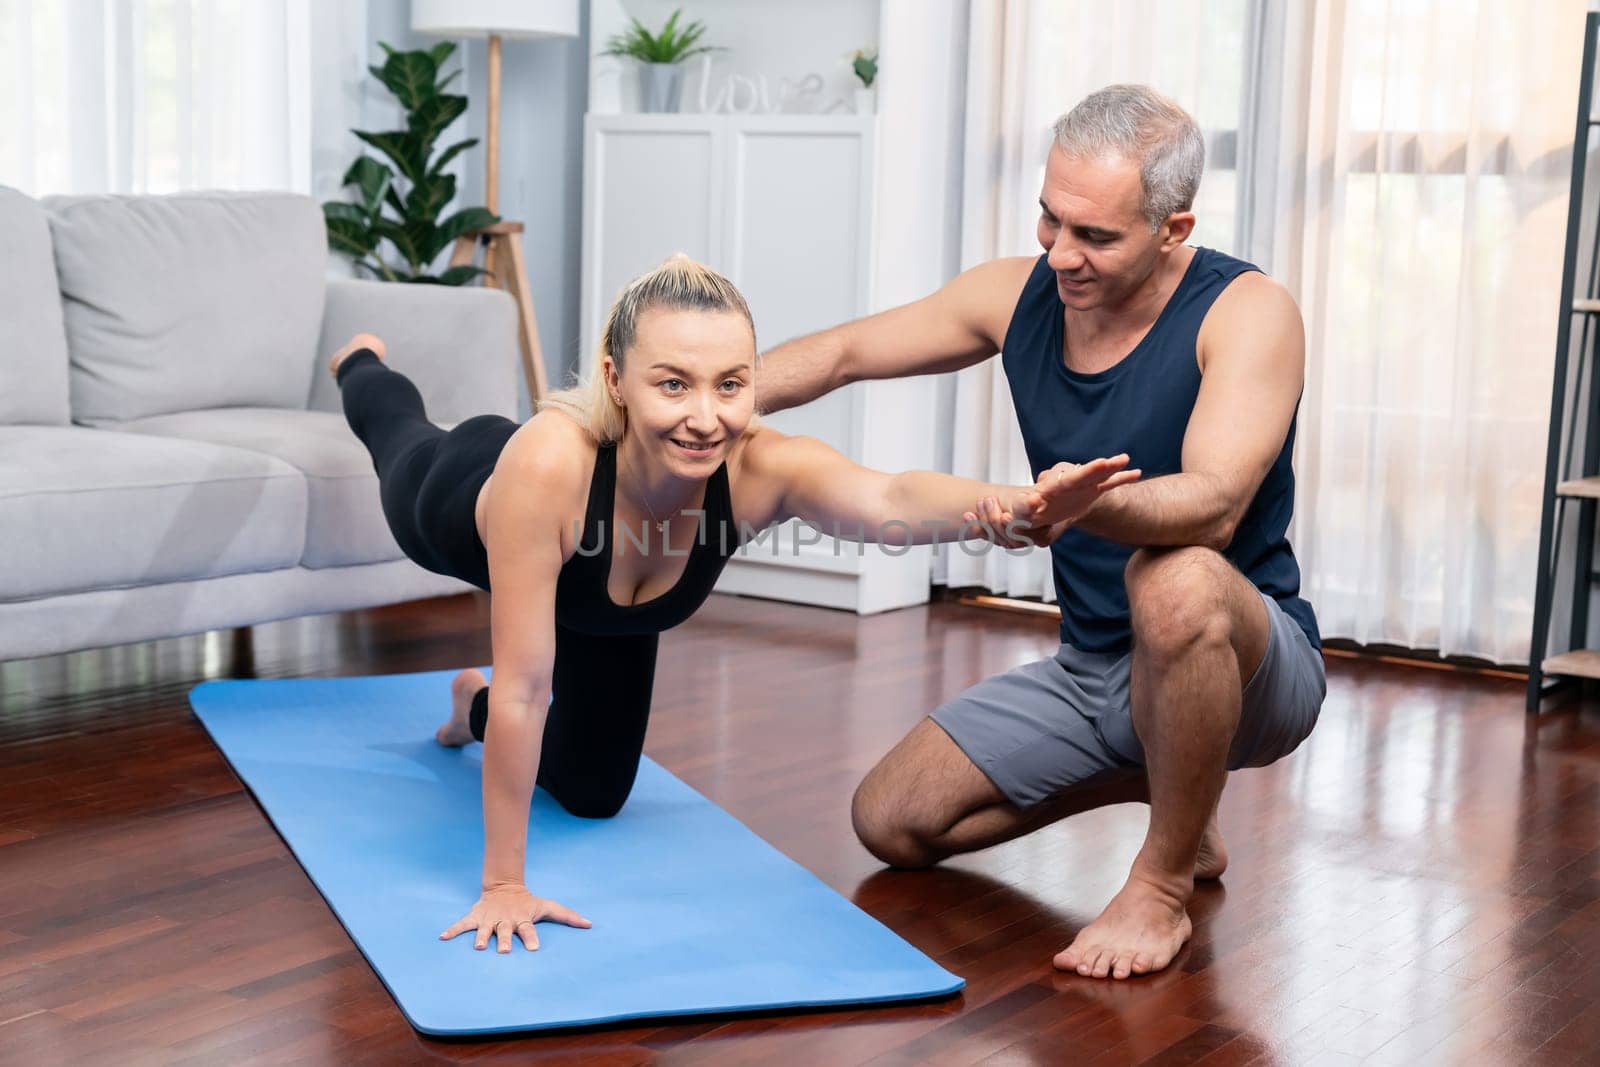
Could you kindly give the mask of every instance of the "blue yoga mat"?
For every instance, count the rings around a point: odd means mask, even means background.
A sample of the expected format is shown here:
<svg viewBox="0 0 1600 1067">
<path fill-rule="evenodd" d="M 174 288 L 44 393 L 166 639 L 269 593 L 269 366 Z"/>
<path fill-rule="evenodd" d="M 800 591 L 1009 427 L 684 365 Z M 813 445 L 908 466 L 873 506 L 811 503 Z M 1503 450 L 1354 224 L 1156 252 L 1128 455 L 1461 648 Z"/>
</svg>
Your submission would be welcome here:
<svg viewBox="0 0 1600 1067">
<path fill-rule="evenodd" d="M 609 821 L 568 816 L 542 789 L 534 795 L 527 851 L 530 890 L 574 908 L 595 923 L 588 931 L 540 923 L 540 951 L 528 952 L 518 941 L 509 955 L 474 950 L 470 932 L 444 943 L 436 936 L 477 902 L 482 856 L 481 745 L 444 749 L 431 736 L 448 711 L 450 671 L 359 678 L 207 682 L 189 695 L 194 710 L 416 1029 L 435 1036 L 497 1033 L 692 1014 L 901 1001 L 954 993 L 963 983 L 647 757 L 626 807 Z"/>
</svg>

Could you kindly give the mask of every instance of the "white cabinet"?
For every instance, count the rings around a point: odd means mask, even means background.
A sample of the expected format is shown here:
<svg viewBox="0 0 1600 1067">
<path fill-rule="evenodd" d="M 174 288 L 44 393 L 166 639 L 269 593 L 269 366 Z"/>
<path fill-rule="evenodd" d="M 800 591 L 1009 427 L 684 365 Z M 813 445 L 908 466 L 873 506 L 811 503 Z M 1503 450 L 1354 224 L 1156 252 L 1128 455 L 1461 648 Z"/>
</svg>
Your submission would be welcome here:
<svg viewBox="0 0 1600 1067">
<path fill-rule="evenodd" d="M 586 129 L 582 283 L 581 288 L 581 364 L 586 374 L 591 366 L 601 327 L 612 300 L 626 282 L 678 251 L 704 262 L 714 263 L 722 257 L 724 194 L 721 135 L 710 124 L 678 115 L 589 116 Z"/>
<path fill-rule="evenodd" d="M 862 316 L 873 310 L 874 120 L 870 115 L 588 115 L 586 128 L 581 321 L 582 367 L 589 371 L 606 311 L 625 282 L 680 251 L 719 269 L 741 287 L 751 307 L 760 348 Z M 867 612 L 925 602 L 929 596 L 929 564 L 927 548 L 887 550 L 801 535 L 791 527 L 758 543 L 730 562 L 719 590 Z M 884 417 L 874 407 L 902 402 L 900 383 L 860 383 L 768 420 L 779 431 L 817 436 L 860 463 L 895 471 L 909 465 L 902 443 L 881 432 Z"/>
</svg>

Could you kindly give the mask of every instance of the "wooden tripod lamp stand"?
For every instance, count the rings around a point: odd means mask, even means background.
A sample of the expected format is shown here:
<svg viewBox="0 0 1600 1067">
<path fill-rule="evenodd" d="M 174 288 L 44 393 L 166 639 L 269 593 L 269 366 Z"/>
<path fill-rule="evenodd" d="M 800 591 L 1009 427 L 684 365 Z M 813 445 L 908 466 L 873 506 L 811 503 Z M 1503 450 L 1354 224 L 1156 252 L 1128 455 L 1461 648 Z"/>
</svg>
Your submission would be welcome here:
<svg viewBox="0 0 1600 1067">
<path fill-rule="evenodd" d="M 411 0 L 411 25 L 414 32 L 444 37 L 487 37 L 488 114 L 486 127 L 485 206 L 498 215 L 499 119 L 502 38 L 576 37 L 579 32 L 578 0 Z M 470 264 L 479 243 L 484 249 L 485 283 L 504 289 L 517 301 L 519 315 L 519 338 L 530 401 L 536 406 L 548 390 L 522 245 L 523 223 L 504 220 L 483 230 L 459 237 L 451 257 L 451 266 Z"/>
</svg>

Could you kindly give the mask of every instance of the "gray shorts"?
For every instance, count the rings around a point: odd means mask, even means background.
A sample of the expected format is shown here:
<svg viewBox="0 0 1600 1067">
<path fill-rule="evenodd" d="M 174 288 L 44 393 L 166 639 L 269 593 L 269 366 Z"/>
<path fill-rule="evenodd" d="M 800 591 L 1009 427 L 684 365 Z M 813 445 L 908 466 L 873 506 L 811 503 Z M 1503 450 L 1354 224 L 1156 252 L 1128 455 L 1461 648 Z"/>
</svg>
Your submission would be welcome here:
<svg viewBox="0 0 1600 1067">
<path fill-rule="evenodd" d="M 1144 766 L 1144 752 L 1133 725 L 1129 700 L 1130 653 L 1088 653 L 1063 644 L 1054 656 L 981 681 L 930 715 L 1011 802 L 1025 808 L 1097 775 Z M 1263 595 L 1269 619 L 1269 639 L 1263 660 L 1244 689 L 1241 720 L 1228 756 L 1228 768 L 1265 766 L 1289 754 L 1309 735 L 1318 717 L 1326 689 L 1323 659 L 1302 630 L 1271 598 Z"/>
</svg>

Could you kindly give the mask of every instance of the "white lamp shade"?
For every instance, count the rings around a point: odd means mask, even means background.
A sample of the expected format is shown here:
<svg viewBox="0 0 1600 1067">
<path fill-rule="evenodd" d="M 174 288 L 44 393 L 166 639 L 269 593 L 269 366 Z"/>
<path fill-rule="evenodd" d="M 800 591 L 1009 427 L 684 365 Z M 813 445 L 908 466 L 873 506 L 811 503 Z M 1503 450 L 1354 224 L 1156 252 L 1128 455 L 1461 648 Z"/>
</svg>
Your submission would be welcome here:
<svg viewBox="0 0 1600 1067">
<path fill-rule="evenodd" d="M 411 0 L 411 28 L 418 33 L 447 37 L 485 37 L 493 34 L 511 38 L 576 37 L 579 32 L 579 0 Z"/>
</svg>

